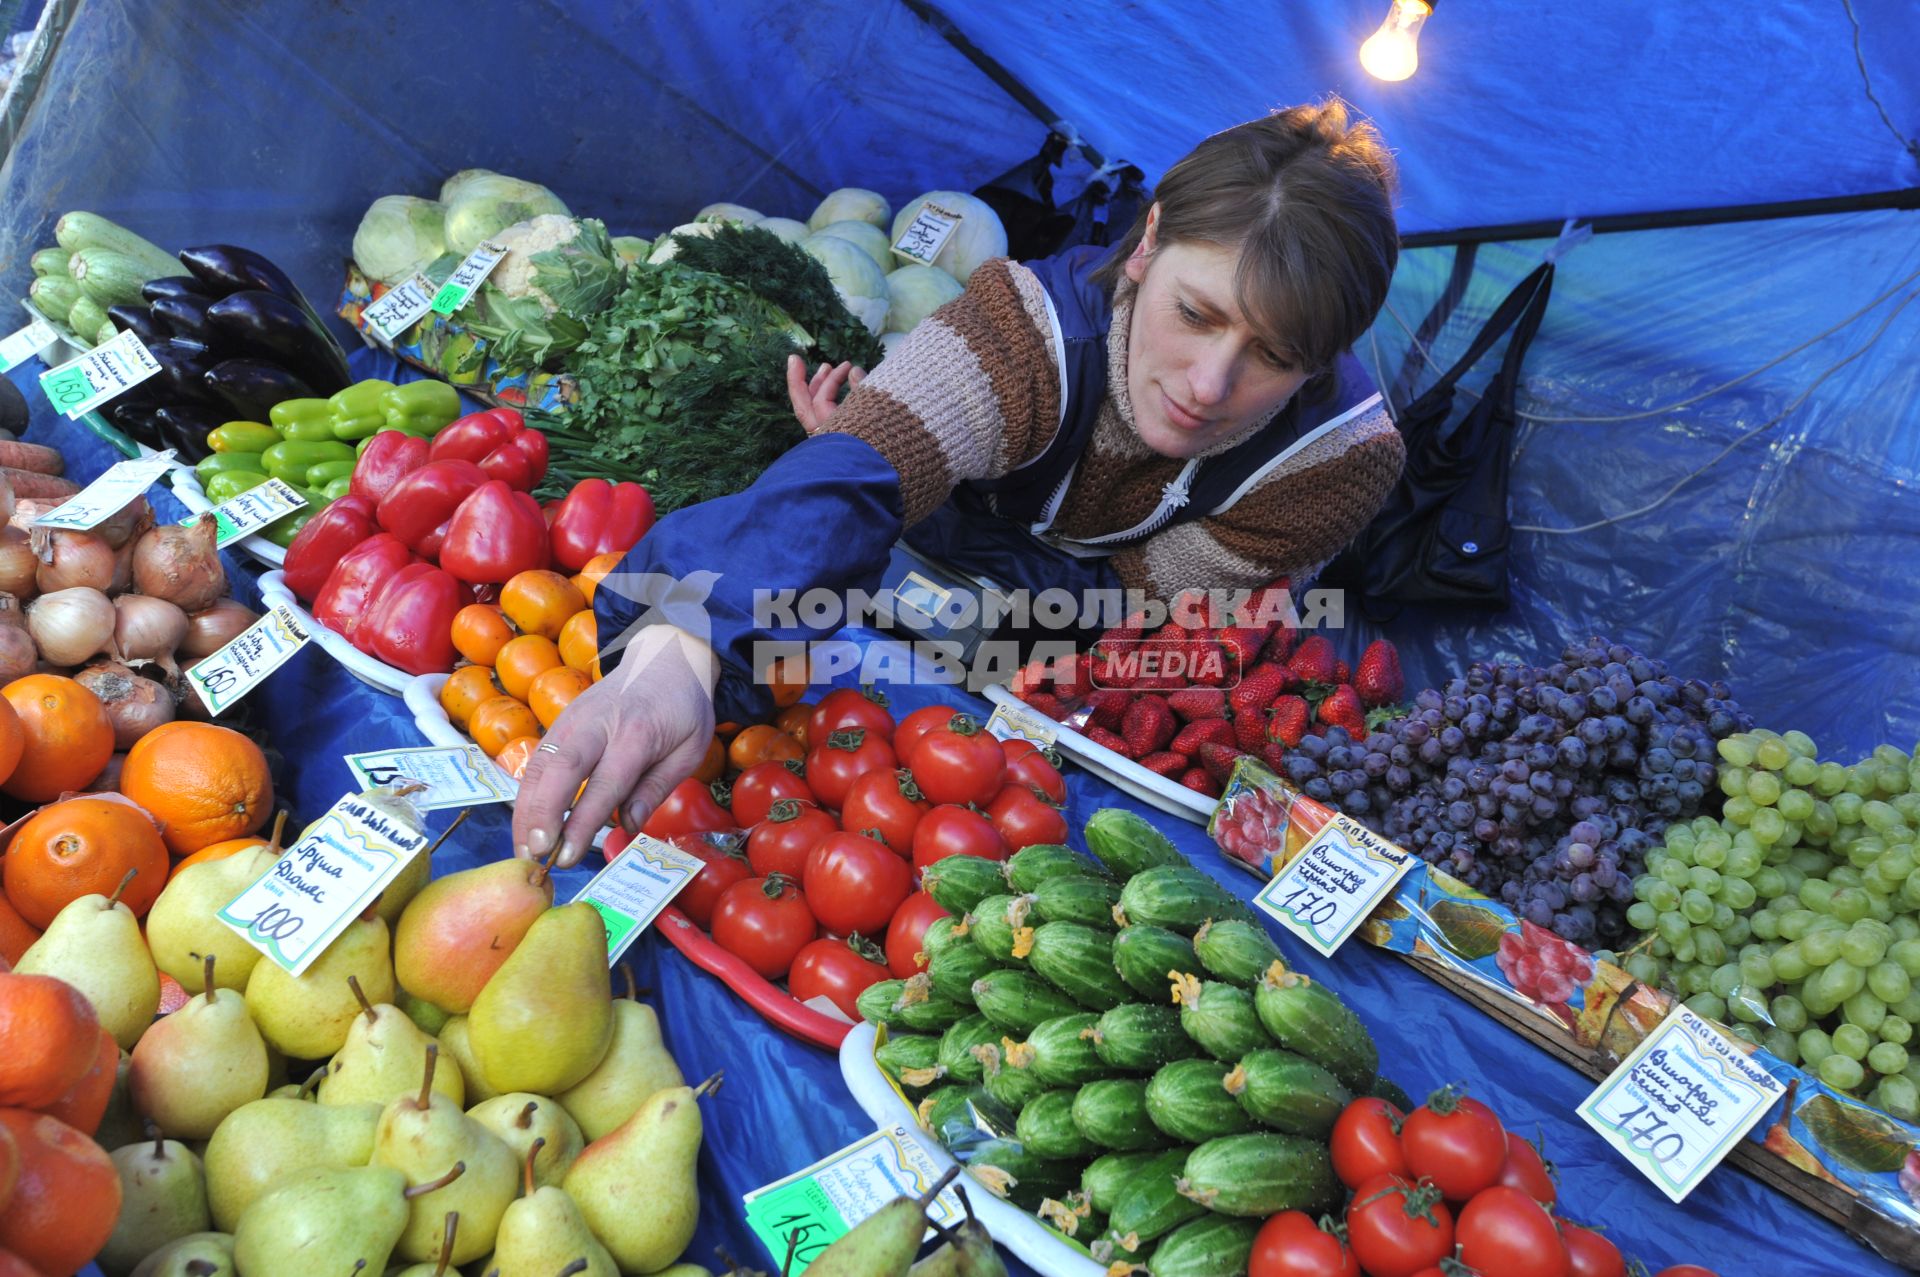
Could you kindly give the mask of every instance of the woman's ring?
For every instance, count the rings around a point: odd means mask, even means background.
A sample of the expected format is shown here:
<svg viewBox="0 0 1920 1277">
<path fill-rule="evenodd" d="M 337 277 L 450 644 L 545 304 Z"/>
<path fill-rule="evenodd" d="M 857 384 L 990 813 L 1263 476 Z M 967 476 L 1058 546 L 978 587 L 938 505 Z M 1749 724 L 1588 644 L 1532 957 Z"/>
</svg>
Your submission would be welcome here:
<svg viewBox="0 0 1920 1277">
<path fill-rule="evenodd" d="M 558 747 L 550 742 L 544 742 L 536 746 L 535 752 L 542 752 L 555 754 L 559 753 Z"/>
</svg>

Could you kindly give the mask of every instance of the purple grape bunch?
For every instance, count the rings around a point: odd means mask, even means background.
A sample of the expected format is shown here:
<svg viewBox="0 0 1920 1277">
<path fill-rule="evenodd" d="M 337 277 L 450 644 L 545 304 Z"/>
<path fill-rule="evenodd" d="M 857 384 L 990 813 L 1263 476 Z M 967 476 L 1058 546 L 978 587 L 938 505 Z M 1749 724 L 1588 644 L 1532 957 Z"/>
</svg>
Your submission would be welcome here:
<svg viewBox="0 0 1920 1277">
<path fill-rule="evenodd" d="M 1715 741 L 1753 726 L 1722 681 L 1679 680 L 1663 662 L 1596 638 L 1566 647 L 1559 662 L 1543 668 L 1512 661 L 1478 662 L 1440 688 L 1418 692 L 1409 712 L 1356 739 L 1341 727 L 1305 739 L 1283 760 L 1285 777 L 1309 796 L 1345 812 L 1485 894 L 1503 900 L 1522 917 L 1578 945 L 1609 948 L 1629 933 L 1624 910 L 1634 900 L 1632 883 L 1670 823 L 1689 819 L 1717 802 Z"/>
</svg>

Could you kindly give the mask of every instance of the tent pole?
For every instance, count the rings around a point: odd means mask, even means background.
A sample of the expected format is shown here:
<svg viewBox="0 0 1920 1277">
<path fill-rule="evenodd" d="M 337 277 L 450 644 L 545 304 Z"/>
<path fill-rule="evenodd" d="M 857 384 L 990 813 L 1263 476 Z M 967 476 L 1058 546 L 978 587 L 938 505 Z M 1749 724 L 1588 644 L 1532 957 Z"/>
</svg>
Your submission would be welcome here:
<svg viewBox="0 0 1920 1277">
<path fill-rule="evenodd" d="M 1887 209 L 1906 211 L 1920 210 L 1920 186 L 1858 195 L 1641 213 L 1605 215 L 1582 221 L 1596 234 L 1711 225 Z M 1401 237 L 1402 248 L 1421 248 L 1451 245 L 1557 238 L 1566 224 L 1563 219 L 1413 233 Z"/>
</svg>

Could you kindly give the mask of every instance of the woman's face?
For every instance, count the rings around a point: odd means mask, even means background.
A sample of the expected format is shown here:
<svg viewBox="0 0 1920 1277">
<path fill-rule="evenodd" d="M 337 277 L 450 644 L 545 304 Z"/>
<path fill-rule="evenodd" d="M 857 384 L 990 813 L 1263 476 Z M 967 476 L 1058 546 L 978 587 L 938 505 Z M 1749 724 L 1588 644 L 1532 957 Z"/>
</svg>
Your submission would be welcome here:
<svg viewBox="0 0 1920 1277">
<path fill-rule="evenodd" d="M 1151 219 L 1141 245 L 1124 268 L 1137 287 L 1128 346 L 1128 389 L 1138 435 L 1155 453 L 1172 458 L 1191 458 L 1266 418 L 1283 406 L 1309 377 L 1285 355 L 1266 348 L 1236 304 L 1233 283 L 1237 251 L 1202 241 L 1183 242 L 1155 248 L 1155 219 Z"/>
</svg>

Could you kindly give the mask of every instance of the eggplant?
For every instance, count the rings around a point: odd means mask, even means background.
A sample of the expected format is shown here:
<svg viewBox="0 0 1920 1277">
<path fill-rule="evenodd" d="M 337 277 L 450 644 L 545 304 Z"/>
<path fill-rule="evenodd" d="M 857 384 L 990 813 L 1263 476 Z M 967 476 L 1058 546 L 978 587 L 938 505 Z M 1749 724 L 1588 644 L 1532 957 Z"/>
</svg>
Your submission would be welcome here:
<svg viewBox="0 0 1920 1277">
<path fill-rule="evenodd" d="M 222 410 L 187 404 L 171 404 L 154 411 L 163 444 L 153 446 L 172 447 L 186 464 L 192 465 L 205 458 L 212 450 L 207 441 L 209 434 L 224 424 L 227 418 Z"/>
<path fill-rule="evenodd" d="M 195 277 L 224 296 L 243 290 L 262 290 L 273 293 L 296 304 L 318 325 L 320 320 L 295 284 L 276 264 L 263 256 L 248 249 L 226 245 L 212 245 L 182 250 L 178 256 Z"/>
<path fill-rule="evenodd" d="M 317 397 L 313 388 L 299 377 L 278 365 L 251 358 L 235 358 L 218 363 L 204 375 L 204 385 L 243 420 L 267 422 L 271 407 L 287 399 Z"/>
<path fill-rule="evenodd" d="M 242 353 L 272 360 L 317 388 L 323 397 L 345 388 L 352 381 L 345 356 L 330 334 L 297 305 L 277 293 L 262 289 L 248 289 L 230 295 L 205 308 L 207 322 L 226 346 L 240 348 Z"/>
<path fill-rule="evenodd" d="M 196 343 L 175 338 L 153 344 L 148 350 L 160 365 L 160 372 L 148 380 L 155 390 L 158 403 L 185 402 L 216 406 L 219 400 L 210 393 L 205 377 L 220 358 Z"/>
<path fill-rule="evenodd" d="M 107 308 L 107 314 L 117 328 L 123 331 L 133 331 L 143 343 L 150 346 L 155 343 L 167 339 L 170 335 L 166 327 L 156 319 L 147 307 L 122 304 L 117 304 Z"/>
<path fill-rule="evenodd" d="M 141 287 L 141 294 L 144 300 L 150 303 L 163 299 L 186 296 L 214 300 L 225 294 L 213 288 L 191 275 L 164 277 L 148 281 Z"/>
<path fill-rule="evenodd" d="M 207 309 L 215 303 L 215 299 L 199 297 L 162 298 L 152 304 L 151 310 L 156 320 L 163 324 L 174 339 L 192 343 L 206 350 L 220 350 L 230 354 L 248 353 L 239 350 L 212 327 L 207 317 Z"/>
<path fill-rule="evenodd" d="M 111 423 L 139 443 L 158 449 L 168 446 L 164 441 L 156 409 L 150 404 L 129 403 L 122 399 L 111 403 L 104 411 Z"/>
</svg>

